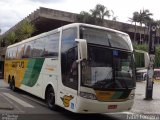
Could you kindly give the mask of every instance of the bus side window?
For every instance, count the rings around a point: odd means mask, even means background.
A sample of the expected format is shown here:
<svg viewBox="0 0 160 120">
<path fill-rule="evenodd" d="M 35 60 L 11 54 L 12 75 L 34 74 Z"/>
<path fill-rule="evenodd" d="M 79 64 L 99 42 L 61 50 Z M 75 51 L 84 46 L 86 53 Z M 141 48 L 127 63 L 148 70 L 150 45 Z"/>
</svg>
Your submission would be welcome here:
<svg viewBox="0 0 160 120">
<path fill-rule="evenodd" d="M 7 55 L 7 59 L 11 59 L 11 53 L 12 51 L 10 47 L 7 52 L 8 56 Z"/>
<path fill-rule="evenodd" d="M 60 32 L 59 34 L 59 32 L 54 34 L 53 34 L 46 37 L 45 42 L 45 51 L 44 56 L 49 57 L 53 57 L 58 58 L 59 43 Z"/>
<path fill-rule="evenodd" d="M 24 54 L 23 58 L 30 58 L 31 56 L 32 45 L 30 41 L 29 44 L 28 42 L 25 46 Z"/>
<path fill-rule="evenodd" d="M 12 49 L 11 47 L 11 59 L 16 59 L 17 55 L 17 50 L 18 52 L 17 47 L 13 47 Z"/>
<path fill-rule="evenodd" d="M 42 57 L 44 53 L 44 39 L 43 38 L 39 38 L 41 39 L 36 39 L 38 40 L 34 41 L 32 53 L 31 52 L 32 55 L 30 56 L 35 57 Z"/>
<path fill-rule="evenodd" d="M 20 45 L 19 47 L 18 45 L 17 58 L 17 59 L 21 59 L 24 53 L 24 50 L 25 46 L 24 45 Z"/>
<path fill-rule="evenodd" d="M 62 83 L 66 86 L 74 89 L 78 89 L 78 69 L 76 61 L 77 59 L 77 49 L 76 45 L 75 40 L 77 37 L 77 28 L 69 28 L 71 29 L 67 29 L 63 30 L 62 37 L 61 54 L 61 61 L 62 77 Z"/>
</svg>

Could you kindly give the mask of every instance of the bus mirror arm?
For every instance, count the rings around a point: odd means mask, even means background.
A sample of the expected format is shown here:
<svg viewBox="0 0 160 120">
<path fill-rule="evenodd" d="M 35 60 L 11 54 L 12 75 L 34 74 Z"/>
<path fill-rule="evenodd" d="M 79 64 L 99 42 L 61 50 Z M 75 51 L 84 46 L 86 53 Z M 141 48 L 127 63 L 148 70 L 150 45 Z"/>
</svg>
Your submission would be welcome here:
<svg viewBox="0 0 160 120">
<path fill-rule="evenodd" d="M 76 60 L 77 63 L 79 63 L 83 60 L 81 59 Z"/>
<path fill-rule="evenodd" d="M 88 55 L 86 54 L 88 53 L 87 50 L 87 41 L 84 39 L 75 39 L 76 43 L 77 41 L 78 47 L 78 56 L 79 56 L 77 61 L 76 62 L 78 63 L 82 61 L 83 60 L 87 60 Z"/>
</svg>

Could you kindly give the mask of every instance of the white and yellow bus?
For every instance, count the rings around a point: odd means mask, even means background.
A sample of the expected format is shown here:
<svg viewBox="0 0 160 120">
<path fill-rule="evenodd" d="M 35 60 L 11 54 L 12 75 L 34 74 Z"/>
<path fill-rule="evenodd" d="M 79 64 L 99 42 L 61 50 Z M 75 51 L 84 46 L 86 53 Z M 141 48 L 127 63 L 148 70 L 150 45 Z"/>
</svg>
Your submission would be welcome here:
<svg viewBox="0 0 160 120">
<path fill-rule="evenodd" d="M 21 89 L 41 98 L 45 99 L 50 109 L 56 110 L 58 105 L 70 111 L 78 113 L 101 113 L 125 111 L 129 110 L 132 108 L 135 91 L 135 71 L 133 50 L 130 38 L 129 38 L 128 34 L 118 31 L 98 26 L 79 23 L 73 23 L 45 33 L 29 38 L 13 45 L 8 46 L 6 52 L 5 61 L 4 80 L 9 83 L 11 89 L 15 90 L 16 88 Z"/>
</svg>

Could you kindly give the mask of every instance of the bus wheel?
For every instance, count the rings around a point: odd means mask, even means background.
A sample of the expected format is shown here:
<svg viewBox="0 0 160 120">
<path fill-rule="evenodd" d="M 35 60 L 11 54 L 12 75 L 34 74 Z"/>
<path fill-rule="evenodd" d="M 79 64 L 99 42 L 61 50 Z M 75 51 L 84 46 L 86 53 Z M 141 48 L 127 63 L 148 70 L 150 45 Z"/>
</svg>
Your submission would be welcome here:
<svg viewBox="0 0 160 120">
<path fill-rule="evenodd" d="M 15 82 L 13 77 L 10 81 L 9 85 L 11 90 L 16 91 Z"/>
<path fill-rule="evenodd" d="M 57 106 L 55 104 L 55 95 L 54 91 L 52 87 L 49 87 L 46 94 L 46 102 L 48 106 L 51 110 L 55 110 L 56 111 L 57 110 Z"/>
</svg>

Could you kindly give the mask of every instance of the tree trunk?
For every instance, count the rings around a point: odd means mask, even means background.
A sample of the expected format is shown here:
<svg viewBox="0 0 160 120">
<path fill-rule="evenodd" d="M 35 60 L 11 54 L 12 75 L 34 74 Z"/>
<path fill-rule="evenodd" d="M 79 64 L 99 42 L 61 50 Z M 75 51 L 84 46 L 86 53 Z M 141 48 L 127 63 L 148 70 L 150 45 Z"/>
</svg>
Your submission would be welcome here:
<svg viewBox="0 0 160 120">
<path fill-rule="evenodd" d="M 145 35 L 145 31 L 146 33 L 145 29 L 146 29 L 144 26 L 144 37 L 143 38 L 146 43 L 146 41 L 145 37 L 146 39 Z"/>
<path fill-rule="evenodd" d="M 135 26 L 134 39 L 133 44 L 135 44 L 136 40 L 136 36 L 137 32 L 136 34 L 137 30 L 137 26 L 135 21 Z"/>
<path fill-rule="evenodd" d="M 140 31 L 140 44 L 142 39 L 141 29 Z M 139 24 L 141 24 L 141 28 L 142 28 L 142 23 Z"/>
</svg>

